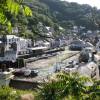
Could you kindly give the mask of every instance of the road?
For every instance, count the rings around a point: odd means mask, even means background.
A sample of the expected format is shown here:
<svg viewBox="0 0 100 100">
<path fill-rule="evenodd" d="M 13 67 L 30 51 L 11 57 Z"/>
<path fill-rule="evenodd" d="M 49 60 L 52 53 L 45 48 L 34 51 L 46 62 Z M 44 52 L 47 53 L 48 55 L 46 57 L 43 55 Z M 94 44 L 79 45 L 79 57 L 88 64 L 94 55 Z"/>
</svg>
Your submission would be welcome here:
<svg viewBox="0 0 100 100">
<path fill-rule="evenodd" d="M 26 78 L 21 78 L 26 80 L 27 79 L 27 81 L 32 81 L 43 82 L 44 79 L 48 79 L 46 78 L 51 75 L 55 72 L 56 67 L 57 68 L 59 69 L 60 67 L 62 71 L 66 66 L 67 66 L 69 61 L 77 61 L 79 56 L 79 52 L 77 51 L 71 51 L 66 48 L 66 50 L 58 53 L 56 56 L 50 57 L 48 58 L 35 61 L 36 62 L 27 63 L 27 67 L 30 69 L 35 69 L 39 71 L 38 76 L 33 78 L 28 78 L 29 79 Z M 85 68 L 84 66 L 85 70 L 83 71 L 82 69 L 82 73 L 88 73 L 87 70 L 86 66 Z"/>
<path fill-rule="evenodd" d="M 67 47 L 65 50 L 66 51 L 59 52 L 56 56 L 48 58 L 49 59 L 44 59 L 40 60 L 30 63 L 27 64 L 27 67 L 31 69 L 37 69 L 39 72 L 37 77 L 30 79 L 33 81 L 43 81 L 43 79 L 45 79 L 50 75 L 54 73 L 56 68 L 58 67 L 59 69 L 59 67 L 64 68 L 68 62 L 74 60 L 78 59 L 79 52 L 77 51 L 69 51 Z"/>
</svg>

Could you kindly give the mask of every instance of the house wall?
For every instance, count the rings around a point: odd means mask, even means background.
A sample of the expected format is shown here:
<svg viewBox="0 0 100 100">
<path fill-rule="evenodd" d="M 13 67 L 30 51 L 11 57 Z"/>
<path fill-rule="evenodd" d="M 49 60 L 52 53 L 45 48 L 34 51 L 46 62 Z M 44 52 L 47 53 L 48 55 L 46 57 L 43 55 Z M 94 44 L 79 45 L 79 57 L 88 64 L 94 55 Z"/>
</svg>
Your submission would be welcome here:
<svg viewBox="0 0 100 100">
<path fill-rule="evenodd" d="M 17 57 L 17 55 L 15 51 L 8 51 L 10 52 L 6 52 L 4 55 L 4 57 L 0 57 L 0 61 L 10 61 L 15 62 Z"/>
<path fill-rule="evenodd" d="M 24 52 L 24 55 L 26 53 L 29 46 L 31 46 L 31 41 L 28 39 L 29 40 L 21 38 L 14 35 L 7 35 L 7 36 L 6 40 L 7 38 L 5 48 L 6 49 L 4 53 L 4 57 L 0 57 L 0 61 L 10 61 L 15 62 L 18 56 L 18 53 L 21 52 L 19 51 Z M 17 49 L 14 49 L 14 47 L 12 47 L 12 44 L 15 43 L 17 47 Z M 14 45 L 13 44 L 13 46 L 14 46 Z M 22 52 L 22 54 L 23 54 L 23 53 Z"/>
</svg>

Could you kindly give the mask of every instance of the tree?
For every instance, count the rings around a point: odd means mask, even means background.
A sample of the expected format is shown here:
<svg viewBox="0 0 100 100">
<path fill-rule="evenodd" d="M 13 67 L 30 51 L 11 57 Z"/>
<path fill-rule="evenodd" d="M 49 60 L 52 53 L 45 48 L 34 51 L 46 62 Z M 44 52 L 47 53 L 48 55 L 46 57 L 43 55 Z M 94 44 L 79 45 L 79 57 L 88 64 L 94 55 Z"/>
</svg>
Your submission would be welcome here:
<svg viewBox="0 0 100 100">
<path fill-rule="evenodd" d="M 88 96 L 87 99 L 92 100 L 99 100 L 100 98 L 100 80 L 93 80 L 94 82 L 94 84 L 88 88 L 88 93 L 87 91 Z"/>
<path fill-rule="evenodd" d="M 100 30 L 100 11 L 96 10 L 98 9 L 94 7 L 95 8 L 91 9 L 91 11 L 89 15 L 88 14 L 88 18 L 96 27 L 94 28 L 99 28 Z"/>
<path fill-rule="evenodd" d="M 44 100 L 64 100 L 62 99 L 66 98 L 66 100 L 82 100 L 85 94 L 86 90 L 86 88 L 85 83 L 90 81 L 90 79 L 86 77 L 82 76 L 81 76 L 77 73 L 60 73 L 62 74 L 58 74 L 55 78 L 54 76 L 54 80 L 49 82 L 50 83 L 46 83 L 41 89 L 40 95 L 43 99 Z"/>
<path fill-rule="evenodd" d="M 10 30 L 11 30 L 11 22 L 9 18 L 9 13 L 11 16 L 15 16 L 16 17 L 20 11 L 21 12 L 26 16 L 30 16 L 28 15 L 32 16 L 32 12 L 29 7 L 24 4 L 23 1 L 25 0 L 0 0 L 0 25 L 2 29 L 6 29 L 7 27 L 7 31 Z"/>
<path fill-rule="evenodd" d="M 79 61 L 80 63 L 83 62 L 87 63 L 89 60 L 89 53 L 88 53 L 84 51 L 82 51 L 79 56 Z"/>
</svg>

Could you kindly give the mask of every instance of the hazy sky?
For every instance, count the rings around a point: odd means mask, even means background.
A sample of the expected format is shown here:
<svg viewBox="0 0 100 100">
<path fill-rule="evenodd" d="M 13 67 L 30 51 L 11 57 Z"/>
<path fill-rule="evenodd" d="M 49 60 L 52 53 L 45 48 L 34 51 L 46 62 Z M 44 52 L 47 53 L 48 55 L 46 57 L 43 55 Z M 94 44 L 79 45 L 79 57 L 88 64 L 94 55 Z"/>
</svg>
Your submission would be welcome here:
<svg viewBox="0 0 100 100">
<path fill-rule="evenodd" d="M 63 1 L 76 2 L 80 3 L 81 4 L 88 4 L 94 7 L 94 6 L 100 9 L 100 0 L 63 0 Z"/>
</svg>

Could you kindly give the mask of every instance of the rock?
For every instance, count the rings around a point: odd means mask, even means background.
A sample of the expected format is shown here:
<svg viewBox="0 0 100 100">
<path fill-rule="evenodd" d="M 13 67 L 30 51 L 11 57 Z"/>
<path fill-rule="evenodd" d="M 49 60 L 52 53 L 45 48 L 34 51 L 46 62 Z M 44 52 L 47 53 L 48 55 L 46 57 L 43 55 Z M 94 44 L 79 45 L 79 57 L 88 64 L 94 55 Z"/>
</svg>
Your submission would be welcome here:
<svg viewBox="0 0 100 100">
<path fill-rule="evenodd" d="M 21 95 L 21 100 L 35 100 L 33 95 L 31 94 L 23 94 L 25 95 Z"/>
</svg>

